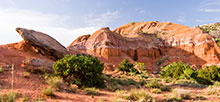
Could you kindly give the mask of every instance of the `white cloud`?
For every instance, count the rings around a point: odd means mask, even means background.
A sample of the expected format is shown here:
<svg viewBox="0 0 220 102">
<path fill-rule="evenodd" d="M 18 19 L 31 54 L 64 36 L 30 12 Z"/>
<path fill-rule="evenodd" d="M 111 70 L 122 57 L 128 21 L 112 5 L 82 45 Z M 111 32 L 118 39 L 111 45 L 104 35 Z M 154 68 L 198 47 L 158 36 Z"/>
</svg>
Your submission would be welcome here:
<svg viewBox="0 0 220 102">
<path fill-rule="evenodd" d="M 99 15 L 93 13 L 86 16 L 85 17 L 84 19 L 85 23 L 89 25 L 90 26 L 101 26 L 101 27 L 105 26 L 110 23 L 114 22 L 120 17 L 119 15 L 119 11 L 117 10 L 112 12 L 108 11 L 104 13 L 100 14 L 97 14 Z"/>
<path fill-rule="evenodd" d="M 179 22 L 184 22 L 185 21 L 185 17 L 183 16 L 179 16 L 177 20 Z"/>
<path fill-rule="evenodd" d="M 220 9 L 214 9 L 204 8 L 199 10 L 202 12 L 215 13 L 219 13 L 220 11 Z"/>
<path fill-rule="evenodd" d="M 0 45 L 3 44 L 12 43 L 17 42 L 22 40 L 20 36 L 15 30 L 16 27 L 23 27 L 28 29 L 32 29 L 34 30 L 43 32 L 48 34 L 56 39 L 62 44 L 66 46 L 68 45 L 79 36 L 85 34 L 91 34 L 97 30 L 98 30 L 99 27 L 92 27 L 92 26 L 81 28 L 72 28 L 65 24 L 70 21 L 70 17 L 68 16 L 64 16 L 52 14 L 46 14 L 39 12 L 29 10 L 13 9 L 0 9 L 0 31 L 1 35 L 0 40 Z"/>
</svg>

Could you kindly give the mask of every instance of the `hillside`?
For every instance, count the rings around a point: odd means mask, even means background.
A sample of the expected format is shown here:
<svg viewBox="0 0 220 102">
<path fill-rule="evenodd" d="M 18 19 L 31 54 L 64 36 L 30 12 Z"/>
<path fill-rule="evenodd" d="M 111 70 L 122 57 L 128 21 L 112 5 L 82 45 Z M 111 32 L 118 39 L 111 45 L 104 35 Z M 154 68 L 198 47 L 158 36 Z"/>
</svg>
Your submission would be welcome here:
<svg viewBox="0 0 220 102">
<path fill-rule="evenodd" d="M 103 28 L 97 31 L 88 37 L 88 35 L 80 37 L 73 42 L 68 48 L 71 54 L 78 53 L 87 53 L 99 57 L 103 62 L 110 63 L 117 66 L 123 59 L 127 59 L 132 62 L 144 62 L 148 69 L 149 70 L 153 71 L 157 69 L 156 67 L 160 65 L 165 65 L 171 62 L 175 61 L 179 61 L 181 60 L 192 65 L 199 67 L 203 65 L 214 64 L 219 64 L 219 56 L 220 50 L 214 39 L 208 34 L 204 33 L 198 28 L 192 28 L 178 24 L 176 24 L 169 22 L 160 22 L 155 21 L 153 22 L 134 22 L 127 24 L 121 26 L 112 31 L 108 28 Z"/>
</svg>

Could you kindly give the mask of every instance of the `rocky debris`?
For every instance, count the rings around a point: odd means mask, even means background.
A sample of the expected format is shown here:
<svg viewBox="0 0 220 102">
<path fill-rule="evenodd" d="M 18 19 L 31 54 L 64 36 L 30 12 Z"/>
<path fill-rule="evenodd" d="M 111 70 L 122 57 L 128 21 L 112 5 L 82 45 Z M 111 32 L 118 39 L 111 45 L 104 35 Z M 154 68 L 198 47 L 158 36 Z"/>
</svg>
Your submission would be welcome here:
<svg viewBox="0 0 220 102">
<path fill-rule="evenodd" d="M 59 59 L 64 57 L 64 55 L 68 54 L 67 49 L 57 41 L 53 38 L 46 34 L 32 30 L 30 30 L 22 28 L 16 28 L 16 30 L 22 37 L 27 45 L 31 45 L 35 52 L 40 53 L 43 55 L 54 57 L 55 59 Z"/>
<path fill-rule="evenodd" d="M 5 72 L 6 71 L 12 70 L 12 65 L 11 65 L 4 63 L 0 63 L 0 68 L 3 68 Z"/>
<path fill-rule="evenodd" d="M 28 70 L 32 71 L 45 72 L 53 72 L 52 66 L 53 68 L 54 61 L 52 61 L 47 59 L 33 58 L 31 59 L 27 59 L 23 61 L 21 66 Z"/>
<path fill-rule="evenodd" d="M 81 37 L 77 39 L 68 47 L 70 51 L 69 52 L 73 54 L 77 51 L 84 53 L 90 54 L 99 58 L 102 62 L 111 63 L 116 66 L 124 59 L 128 59 L 131 63 L 136 61 L 140 62 L 144 62 L 149 70 L 155 70 L 155 65 L 157 61 L 162 59 L 166 56 L 168 56 L 168 60 L 162 64 L 165 65 L 171 62 L 175 61 L 179 61 L 181 60 L 187 63 L 199 66 L 207 64 L 217 64 L 220 62 L 219 57 L 220 50 L 214 39 L 209 35 L 203 32 L 198 28 L 192 28 L 178 24 L 176 24 L 169 22 L 142 22 L 138 23 L 132 23 L 121 26 L 112 31 L 108 28 L 102 28 L 94 33 L 90 36 L 83 40 L 81 40 Z"/>
</svg>

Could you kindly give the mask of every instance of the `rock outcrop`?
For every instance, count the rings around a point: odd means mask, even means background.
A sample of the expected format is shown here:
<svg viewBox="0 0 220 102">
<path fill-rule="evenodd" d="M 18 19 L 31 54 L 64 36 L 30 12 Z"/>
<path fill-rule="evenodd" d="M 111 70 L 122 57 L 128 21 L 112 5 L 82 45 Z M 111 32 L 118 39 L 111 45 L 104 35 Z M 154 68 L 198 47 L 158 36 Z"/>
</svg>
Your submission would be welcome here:
<svg viewBox="0 0 220 102">
<path fill-rule="evenodd" d="M 219 39 L 220 37 L 220 22 L 212 24 L 201 25 L 196 27 L 199 28 L 205 33 L 207 33 L 211 35 L 216 39 Z"/>
<path fill-rule="evenodd" d="M 56 59 L 59 59 L 64 57 L 64 55 L 68 54 L 67 49 L 63 46 L 57 41 L 53 38 L 46 34 L 32 30 L 30 30 L 22 28 L 16 28 L 16 31 L 21 35 L 24 40 L 24 44 L 30 46 L 35 52 L 40 53 L 43 55 L 49 56 Z"/>
<path fill-rule="evenodd" d="M 53 68 L 54 61 L 48 60 L 49 59 L 34 58 L 30 58 L 32 59 L 27 59 L 23 61 L 21 66 L 26 69 L 31 71 L 44 72 L 53 72 L 52 66 Z"/>
<path fill-rule="evenodd" d="M 85 53 L 93 55 L 97 57 L 104 62 L 111 63 L 117 66 L 123 59 L 127 59 L 132 62 L 138 61 L 139 62 L 144 62 L 149 70 L 155 70 L 155 67 L 159 67 L 158 62 L 166 56 L 166 60 L 160 65 L 165 65 L 171 62 L 175 61 L 179 61 L 181 60 L 188 63 L 193 65 L 200 66 L 207 64 L 217 64 L 220 62 L 219 57 L 220 50 L 213 37 L 207 34 L 202 32 L 199 28 L 192 28 L 185 26 L 168 22 L 164 22 L 160 23 L 156 21 L 152 22 L 131 23 L 124 25 L 112 31 L 108 28 L 102 28 L 94 33 L 90 36 L 86 35 L 87 36 L 82 36 L 75 40 L 68 48 L 71 54 L 81 53 Z"/>
</svg>

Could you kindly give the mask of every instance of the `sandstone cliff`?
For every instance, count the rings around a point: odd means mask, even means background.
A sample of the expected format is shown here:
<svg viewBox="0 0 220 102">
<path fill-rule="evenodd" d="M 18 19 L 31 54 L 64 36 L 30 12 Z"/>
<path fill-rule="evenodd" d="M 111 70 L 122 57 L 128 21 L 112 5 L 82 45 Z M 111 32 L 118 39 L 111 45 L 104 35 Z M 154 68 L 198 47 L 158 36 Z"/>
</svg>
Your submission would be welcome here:
<svg viewBox="0 0 220 102">
<path fill-rule="evenodd" d="M 220 50 L 213 37 L 207 34 L 202 32 L 199 28 L 192 28 L 185 26 L 168 22 L 160 22 L 155 21 L 153 22 L 139 22 L 141 23 L 134 22 L 121 26 L 112 31 L 108 28 L 102 28 L 91 35 L 82 36 L 75 40 L 72 44 L 68 46 L 69 51 L 71 54 L 82 53 L 87 53 L 98 57 L 102 61 L 107 63 L 111 63 L 116 66 L 125 58 L 132 62 L 144 62 L 149 70 L 153 70 L 161 64 L 164 65 L 174 61 L 179 61 L 181 60 L 190 64 L 197 66 L 208 64 L 219 64 L 219 57 Z"/>
</svg>

